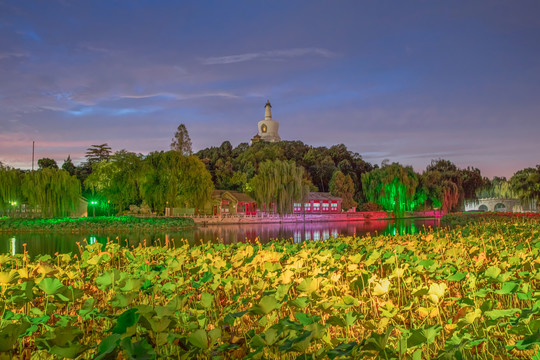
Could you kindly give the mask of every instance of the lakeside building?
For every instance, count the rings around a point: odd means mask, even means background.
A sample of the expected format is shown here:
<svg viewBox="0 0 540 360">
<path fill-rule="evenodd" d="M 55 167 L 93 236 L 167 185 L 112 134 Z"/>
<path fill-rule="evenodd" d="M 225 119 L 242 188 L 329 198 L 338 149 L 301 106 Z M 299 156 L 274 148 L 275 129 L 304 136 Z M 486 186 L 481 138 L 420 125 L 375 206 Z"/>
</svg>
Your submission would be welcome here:
<svg viewBox="0 0 540 360">
<path fill-rule="evenodd" d="M 212 198 L 210 203 L 206 206 L 205 205 L 204 213 L 208 214 L 217 215 L 256 215 L 257 211 L 257 205 L 255 200 L 254 200 L 248 195 L 244 193 L 230 190 L 214 190 L 212 193 Z"/>
<path fill-rule="evenodd" d="M 255 215 L 262 213 L 274 214 L 276 212 L 274 204 L 270 204 L 269 208 L 258 208 L 256 201 L 247 194 L 241 192 L 229 190 L 213 190 L 211 200 L 206 205 L 201 213 L 209 215 L 219 216 L 232 215 Z M 305 202 L 293 204 L 293 214 L 334 214 L 342 212 L 341 206 L 342 200 L 340 197 L 333 196 L 329 193 L 325 192 L 310 192 Z"/>
<path fill-rule="evenodd" d="M 308 199 L 303 203 L 294 203 L 293 209 L 293 213 L 320 214 L 341 213 L 342 211 L 341 206 L 342 198 L 334 196 L 327 192 L 310 192 L 308 195 Z"/>
</svg>

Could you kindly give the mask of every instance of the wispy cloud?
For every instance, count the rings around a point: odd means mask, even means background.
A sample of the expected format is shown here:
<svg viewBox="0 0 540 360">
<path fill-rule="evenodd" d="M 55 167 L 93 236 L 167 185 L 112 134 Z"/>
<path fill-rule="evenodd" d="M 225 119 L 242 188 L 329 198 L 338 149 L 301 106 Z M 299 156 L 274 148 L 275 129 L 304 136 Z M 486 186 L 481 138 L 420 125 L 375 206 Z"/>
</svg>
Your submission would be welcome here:
<svg viewBox="0 0 540 360">
<path fill-rule="evenodd" d="M 4 53 L 0 53 L 0 60 L 10 58 L 19 58 L 28 57 L 28 55 L 27 53 L 17 52 L 6 52 Z"/>
<path fill-rule="evenodd" d="M 180 100 L 200 98 L 209 97 L 216 97 L 237 98 L 241 97 L 234 94 L 223 92 L 212 92 L 204 93 L 184 94 L 168 92 L 156 92 L 158 93 L 138 94 L 128 94 L 120 95 L 119 98 L 134 99 L 159 98 L 167 98 Z"/>
<path fill-rule="evenodd" d="M 249 61 L 257 59 L 266 60 L 279 60 L 304 56 L 313 55 L 328 58 L 336 57 L 340 55 L 329 50 L 321 48 L 295 48 L 293 49 L 289 49 L 275 50 L 259 52 L 240 54 L 217 57 L 212 57 L 203 59 L 203 63 L 207 65 L 226 64 Z"/>
<path fill-rule="evenodd" d="M 114 116 L 135 115 L 139 114 L 140 115 L 152 113 L 157 111 L 161 108 L 157 107 L 152 107 L 130 108 L 119 108 L 91 107 L 83 107 L 79 108 L 65 111 L 68 115 L 71 115 L 77 117 L 93 115 L 110 116 Z"/>
</svg>

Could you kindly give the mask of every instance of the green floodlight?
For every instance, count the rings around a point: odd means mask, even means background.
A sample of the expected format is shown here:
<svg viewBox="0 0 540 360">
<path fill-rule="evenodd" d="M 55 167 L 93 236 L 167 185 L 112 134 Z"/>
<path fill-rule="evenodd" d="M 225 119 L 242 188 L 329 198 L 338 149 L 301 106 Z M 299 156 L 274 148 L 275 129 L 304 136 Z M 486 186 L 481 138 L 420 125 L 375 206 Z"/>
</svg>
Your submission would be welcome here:
<svg viewBox="0 0 540 360">
<path fill-rule="evenodd" d="M 91 205 L 97 205 L 98 203 L 98 201 L 93 200 L 92 202 L 91 200 Z"/>
<path fill-rule="evenodd" d="M 16 206 L 17 205 L 17 201 L 12 201 L 9 203 L 13 206 Z"/>
</svg>

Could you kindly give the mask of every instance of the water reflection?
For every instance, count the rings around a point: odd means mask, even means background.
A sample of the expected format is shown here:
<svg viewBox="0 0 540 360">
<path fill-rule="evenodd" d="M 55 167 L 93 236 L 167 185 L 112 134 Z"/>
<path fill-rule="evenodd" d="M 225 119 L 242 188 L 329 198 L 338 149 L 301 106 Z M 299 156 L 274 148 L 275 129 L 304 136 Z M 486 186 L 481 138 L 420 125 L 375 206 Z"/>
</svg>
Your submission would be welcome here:
<svg viewBox="0 0 540 360">
<path fill-rule="evenodd" d="M 381 234 L 395 235 L 412 234 L 439 226 L 439 219 L 422 219 L 420 220 L 384 221 L 376 220 L 361 222 L 294 223 L 274 224 L 213 225 L 180 231 L 170 232 L 137 232 L 76 234 L 70 233 L 21 233 L 16 235 L 0 234 L 0 253 L 21 254 L 24 250 L 23 244 L 30 255 L 62 253 L 79 253 L 79 245 L 99 243 L 105 244 L 109 241 L 114 241 L 124 246 L 136 246 L 140 243 L 163 245 L 168 244 L 176 245 L 182 244 L 186 241 L 192 245 L 207 242 L 221 242 L 225 243 L 246 242 L 265 242 L 275 239 L 288 239 L 297 243 L 304 241 L 319 241 L 338 236 L 362 236 L 368 234 L 376 235 Z"/>
</svg>

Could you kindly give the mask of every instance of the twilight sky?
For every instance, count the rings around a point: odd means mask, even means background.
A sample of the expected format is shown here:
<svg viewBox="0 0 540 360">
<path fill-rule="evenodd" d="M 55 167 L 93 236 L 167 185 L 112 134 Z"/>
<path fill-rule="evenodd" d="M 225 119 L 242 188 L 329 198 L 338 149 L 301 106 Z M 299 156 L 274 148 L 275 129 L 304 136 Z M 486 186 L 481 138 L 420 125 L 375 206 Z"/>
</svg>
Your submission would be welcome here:
<svg viewBox="0 0 540 360">
<path fill-rule="evenodd" d="M 472 166 L 480 168 L 484 176 L 511 176 L 516 170 L 540 164 L 540 2 L 536 1 L 288 1 L 0 1 L 0 161 L 15 167 L 30 168 L 33 139 L 36 143 L 36 158 L 51 157 L 61 165 L 68 154 L 78 164 L 91 144 L 108 143 L 114 151 L 122 149 L 145 154 L 155 150 L 168 150 L 175 128 L 183 122 L 189 131 L 195 151 L 230 140 L 233 146 L 249 141 L 257 131 L 257 122 L 263 119 L 265 99 L 271 99 L 273 118 L 279 121 L 282 140 L 300 140 L 315 147 L 343 143 L 370 162 L 396 161 L 422 172 L 431 159 L 445 158 L 461 167 Z"/>
</svg>

